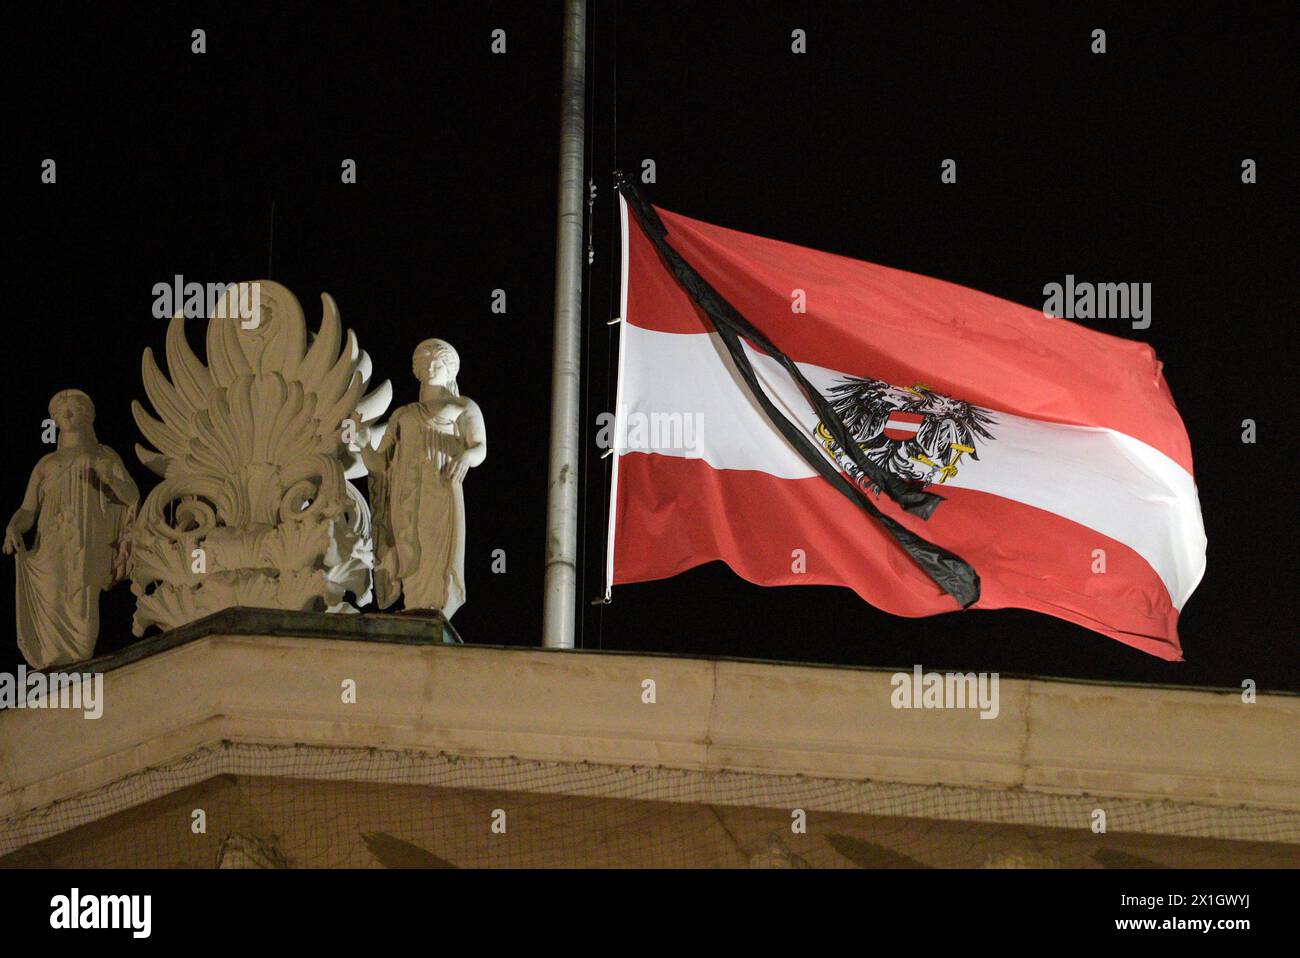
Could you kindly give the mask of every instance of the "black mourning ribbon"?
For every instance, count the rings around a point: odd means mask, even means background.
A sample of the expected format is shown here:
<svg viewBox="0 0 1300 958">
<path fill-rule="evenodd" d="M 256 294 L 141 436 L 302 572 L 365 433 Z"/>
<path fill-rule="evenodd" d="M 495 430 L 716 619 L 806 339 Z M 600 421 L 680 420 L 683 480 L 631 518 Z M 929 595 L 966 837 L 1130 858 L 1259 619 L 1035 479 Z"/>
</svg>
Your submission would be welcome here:
<svg viewBox="0 0 1300 958">
<path fill-rule="evenodd" d="M 799 427 L 778 410 L 766 394 L 741 343 L 742 337 L 774 360 L 793 378 L 818 414 L 824 427 L 859 469 L 890 498 L 908 512 L 927 520 L 943 498 L 912 485 L 872 463 L 865 455 L 834 408 L 803 375 L 798 366 L 734 308 L 667 242 L 667 229 L 652 206 L 643 197 L 635 185 L 619 176 L 616 180 L 620 192 L 677 282 L 709 319 L 728 350 L 739 373 L 768 418 L 815 472 L 882 524 L 901 547 L 936 584 L 966 609 L 980 597 L 980 578 L 973 568 L 958 556 L 918 536 L 875 507 L 869 496 L 831 464 Z"/>
</svg>

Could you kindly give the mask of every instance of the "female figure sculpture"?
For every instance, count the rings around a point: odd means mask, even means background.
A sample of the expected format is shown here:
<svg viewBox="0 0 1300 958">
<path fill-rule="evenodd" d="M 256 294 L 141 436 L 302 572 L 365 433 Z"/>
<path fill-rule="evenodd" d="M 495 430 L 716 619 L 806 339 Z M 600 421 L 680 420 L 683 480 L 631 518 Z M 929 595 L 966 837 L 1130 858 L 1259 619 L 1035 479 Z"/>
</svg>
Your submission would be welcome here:
<svg viewBox="0 0 1300 958">
<path fill-rule="evenodd" d="M 486 430 L 478 404 L 459 394 L 456 379 L 460 363 L 454 347 L 440 339 L 428 339 L 417 345 L 413 357 L 413 372 L 421 384 L 419 401 L 402 407 L 393 414 L 376 449 L 362 444 L 362 456 L 369 472 L 375 546 L 375 593 L 380 608 L 387 608 L 402 594 L 406 610 L 438 610 L 448 620 L 465 601 L 464 571 L 465 523 L 462 482 L 470 469 L 482 463 L 486 455 Z"/>
<path fill-rule="evenodd" d="M 38 669 L 84 661 L 92 656 L 99 632 L 99 593 L 124 578 L 127 553 L 127 535 L 140 495 L 117 453 L 98 442 L 93 426 L 95 408 L 87 393 L 69 388 L 52 397 L 48 410 L 58 429 L 56 450 L 40 459 L 33 471 L 22 503 L 5 528 L 3 552 L 16 555 L 17 644 L 28 663 Z M 35 522 L 37 529 L 35 544 L 29 553 L 23 538 Z"/>
</svg>

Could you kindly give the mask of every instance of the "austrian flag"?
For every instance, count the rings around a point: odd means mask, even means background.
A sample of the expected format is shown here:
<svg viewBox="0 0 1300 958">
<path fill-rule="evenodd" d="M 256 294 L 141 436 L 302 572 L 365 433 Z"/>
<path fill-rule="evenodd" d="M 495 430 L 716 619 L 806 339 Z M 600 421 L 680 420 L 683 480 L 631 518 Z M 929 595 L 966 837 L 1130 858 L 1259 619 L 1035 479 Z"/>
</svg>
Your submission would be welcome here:
<svg viewBox="0 0 1300 958">
<path fill-rule="evenodd" d="M 1187 435 L 1152 349 L 946 282 L 726 229 L 652 207 L 625 185 L 622 207 L 622 293 L 607 573 L 609 585 L 664 578 L 716 559 L 760 585 L 828 584 L 846 586 L 874 605 L 897 615 L 921 616 L 967 608 L 1024 608 L 1066 619 L 1164 659 L 1181 660 L 1177 615 L 1204 573 L 1206 546 Z"/>
</svg>

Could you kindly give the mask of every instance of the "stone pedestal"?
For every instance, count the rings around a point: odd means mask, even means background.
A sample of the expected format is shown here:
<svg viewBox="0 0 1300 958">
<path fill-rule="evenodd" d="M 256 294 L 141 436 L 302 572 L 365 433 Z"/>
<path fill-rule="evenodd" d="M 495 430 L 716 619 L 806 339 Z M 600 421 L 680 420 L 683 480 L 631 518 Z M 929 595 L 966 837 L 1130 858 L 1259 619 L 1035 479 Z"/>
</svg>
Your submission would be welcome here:
<svg viewBox="0 0 1300 958">
<path fill-rule="evenodd" d="M 116 652 L 81 663 L 75 668 L 84 672 L 105 672 L 211 635 L 260 635 L 359 641 L 404 645 L 464 644 L 453 626 L 438 611 L 388 613 L 338 614 L 319 612 L 303 612 L 262 608 L 234 607 L 217 612 L 191 623 L 138 641 Z"/>
</svg>

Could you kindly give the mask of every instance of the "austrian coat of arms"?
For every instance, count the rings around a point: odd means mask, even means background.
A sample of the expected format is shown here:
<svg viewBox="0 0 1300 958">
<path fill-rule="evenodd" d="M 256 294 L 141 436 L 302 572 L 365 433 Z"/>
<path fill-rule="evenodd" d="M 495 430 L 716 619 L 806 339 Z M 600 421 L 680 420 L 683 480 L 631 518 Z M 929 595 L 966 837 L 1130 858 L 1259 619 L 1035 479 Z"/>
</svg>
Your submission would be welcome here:
<svg viewBox="0 0 1300 958">
<path fill-rule="evenodd" d="M 957 475 L 964 456 L 979 461 L 977 445 L 995 438 L 989 428 L 997 422 L 990 411 L 966 401 L 943 395 L 922 384 L 901 388 L 873 378 L 845 377 L 830 388 L 826 397 L 868 460 L 887 472 L 921 487 L 943 482 Z M 849 478 L 865 491 L 880 492 L 835 440 L 823 422 L 817 422 L 815 437 Z"/>
</svg>

